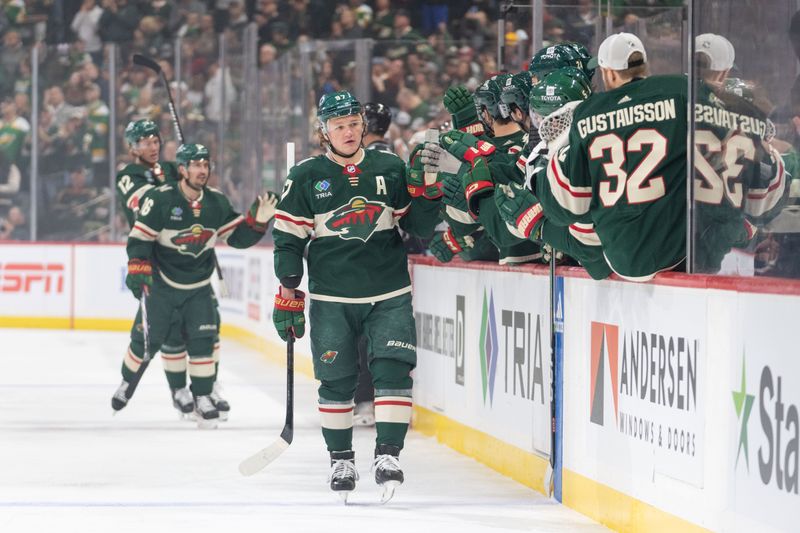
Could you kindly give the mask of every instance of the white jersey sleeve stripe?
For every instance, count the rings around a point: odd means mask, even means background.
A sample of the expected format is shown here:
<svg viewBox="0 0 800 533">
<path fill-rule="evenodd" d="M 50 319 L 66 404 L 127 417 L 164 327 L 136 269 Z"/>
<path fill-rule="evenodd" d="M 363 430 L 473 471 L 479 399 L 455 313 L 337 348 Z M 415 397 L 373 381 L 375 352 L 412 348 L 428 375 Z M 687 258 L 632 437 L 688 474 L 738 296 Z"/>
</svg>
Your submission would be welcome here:
<svg viewBox="0 0 800 533">
<path fill-rule="evenodd" d="M 766 188 L 756 189 L 752 189 L 748 192 L 745 207 L 745 212 L 752 216 L 760 216 L 776 206 L 783 196 L 786 184 L 784 163 L 782 157 L 772 149 L 771 154 L 776 163 L 776 172 Z"/>
<path fill-rule="evenodd" d="M 569 226 L 569 232 L 576 240 L 585 245 L 590 246 L 602 246 L 599 237 L 594 230 L 593 224 L 578 223 L 574 223 Z"/>
<path fill-rule="evenodd" d="M 592 191 L 591 187 L 577 187 L 572 185 L 561 169 L 558 157 L 554 156 L 551 160 L 547 170 L 547 176 L 550 186 L 551 192 L 558 203 L 565 209 L 576 215 L 582 215 L 589 211 L 592 195 Z"/>
<path fill-rule="evenodd" d="M 274 229 L 294 236 L 301 239 L 307 239 L 311 234 L 312 226 L 297 223 L 280 216 L 281 215 L 276 215 L 274 223 Z"/>
</svg>

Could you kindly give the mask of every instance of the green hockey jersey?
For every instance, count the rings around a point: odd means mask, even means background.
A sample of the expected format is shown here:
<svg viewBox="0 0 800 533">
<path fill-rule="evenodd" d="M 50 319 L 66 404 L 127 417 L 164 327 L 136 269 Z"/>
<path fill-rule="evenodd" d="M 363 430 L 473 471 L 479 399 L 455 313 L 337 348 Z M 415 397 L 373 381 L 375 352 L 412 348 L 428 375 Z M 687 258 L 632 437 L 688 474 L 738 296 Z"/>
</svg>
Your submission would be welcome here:
<svg viewBox="0 0 800 533">
<path fill-rule="evenodd" d="M 348 303 L 363 303 L 380 301 L 411 291 L 406 254 L 397 227 L 424 238 L 430 237 L 438 220 L 439 202 L 410 197 L 407 190 L 405 162 L 393 154 L 374 150 L 365 150 L 362 159 L 356 164 L 342 166 L 323 155 L 307 159 L 291 169 L 279 203 L 273 233 L 274 240 L 275 272 L 279 280 L 303 275 L 303 254 L 308 241 L 309 292 L 312 299 Z"/>
<path fill-rule="evenodd" d="M 117 173 L 116 181 L 117 193 L 124 213 L 130 227 L 133 227 L 142 197 L 149 191 L 165 183 L 177 182 L 178 178 L 177 166 L 172 162 L 160 161 L 152 168 L 133 163 L 128 165 Z"/>
<path fill-rule="evenodd" d="M 264 230 L 257 228 L 254 220 L 250 216 L 246 218 L 235 211 L 224 194 L 213 188 L 204 188 L 198 200 L 190 202 L 180 190 L 178 184 L 164 184 L 148 191 L 142 199 L 136 220 L 130 233 L 127 244 L 128 258 L 150 259 L 162 280 L 172 287 L 187 290 L 209 285 L 214 269 L 213 247 L 219 240 L 237 248 L 245 248 L 256 244 L 264 234 Z"/>
<path fill-rule="evenodd" d="M 723 257 L 734 247 L 746 246 L 755 233 L 756 225 L 763 225 L 779 213 L 791 178 L 781 155 L 764 141 L 769 135 L 770 125 L 765 113 L 744 98 L 728 93 L 716 91 L 706 84 L 700 84 L 695 108 L 695 124 L 694 221 L 693 236 L 694 242 L 693 271 L 712 273 L 719 270 Z"/>
<path fill-rule="evenodd" d="M 608 265 L 621 276 L 636 281 L 645 281 L 660 271 L 674 267 L 686 257 L 686 179 L 687 81 L 685 76 L 655 76 L 644 79 L 636 79 L 614 90 L 594 94 L 575 108 L 567 144 L 550 159 L 544 179 L 538 180 L 537 194 L 542 200 L 547 218 L 558 225 L 580 228 L 592 226 L 600 240 Z"/>
</svg>

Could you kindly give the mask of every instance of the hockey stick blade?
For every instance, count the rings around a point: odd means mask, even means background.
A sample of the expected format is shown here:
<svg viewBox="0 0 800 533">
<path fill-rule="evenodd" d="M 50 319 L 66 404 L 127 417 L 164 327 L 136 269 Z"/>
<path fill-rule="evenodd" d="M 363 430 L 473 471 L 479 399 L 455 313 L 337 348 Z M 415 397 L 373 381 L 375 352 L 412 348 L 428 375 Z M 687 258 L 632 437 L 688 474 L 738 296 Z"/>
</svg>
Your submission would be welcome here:
<svg viewBox="0 0 800 533">
<path fill-rule="evenodd" d="M 133 63 L 150 69 L 157 73 L 161 73 L 161 67 L 157 62 L 152 59 L 140 54 L 133 54 Z"/>
<path fill-rule="evenodd" d="M 272 444 L 241 462 L 239 466 L 239 472 L 244 476 L 250 476 L 262 470 L 280 456 L 290 446 L 292 439 L 292 432 L 285 427 L 280 437 Z"/>
</svg>

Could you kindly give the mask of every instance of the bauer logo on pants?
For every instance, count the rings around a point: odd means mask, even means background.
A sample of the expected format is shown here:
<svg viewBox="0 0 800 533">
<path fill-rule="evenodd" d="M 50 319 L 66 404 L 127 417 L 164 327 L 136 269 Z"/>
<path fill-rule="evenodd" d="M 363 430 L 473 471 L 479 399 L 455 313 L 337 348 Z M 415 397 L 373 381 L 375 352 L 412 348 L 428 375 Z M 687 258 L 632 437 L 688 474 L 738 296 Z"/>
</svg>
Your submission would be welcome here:
<svg viewBox="0 0 800 533">
<path fill-rule="evenodd" d="M 338 351 L 334 351 L 330 350 L 325 352 L 320 356 L 320 360 L 324 363 L 330 364 L 333 363 L 336 358 L 338 354 Z"/>
</svg>

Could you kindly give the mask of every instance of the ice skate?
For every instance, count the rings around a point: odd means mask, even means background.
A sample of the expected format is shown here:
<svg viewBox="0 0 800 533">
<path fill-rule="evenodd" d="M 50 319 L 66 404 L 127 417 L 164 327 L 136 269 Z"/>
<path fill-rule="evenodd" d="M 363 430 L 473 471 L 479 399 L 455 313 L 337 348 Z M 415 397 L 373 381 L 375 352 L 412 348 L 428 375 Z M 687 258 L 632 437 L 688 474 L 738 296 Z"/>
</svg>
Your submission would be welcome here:
<svg viewBox="0 0 800 533">
<path fill-rule="evenodd" d="M 356 404 L 353 417 L 353 425 L 358 426 L 371 427 L 375 425 L 374 405 L 372 401 L 364 401 Z"/>
<path fill-rule="evenodd" d="M 128 400 L 125 396 L 129 383 L 123 380 L 122 382 L 112 397 L 111 401 L 112 409 L 114 410 L 114 414 L 124 408 L 127 404 Z"/>
<path fill-rule="evenodd" d="M 171 394 L 173 402 L 173 406 L 179 411 L 182 419 L 188 419 L 193 412 L 195 407 L 193 397 L 188 388 L 171 388 Z"/>
<path fill-rule="evenodd" d="M 230 409 L 230 404 L 221 395 L 221 386 L 215 381 L 210 398 L 219 414 L 219 421 L 227 421 Z"/>
<path fill-rule="evenodd" d="M 215 429 L 217 426 L 219 418 L 219 413 L 215 407 L 209 395 L 195 396 L 195 405 L 194 412 L 199 428 L 204 429 Z"/>
<path fill-rule="evenodd" d="M 381 503 L 387 503 L 393 496 L 394 492 L 398 486 L 402 484 L 404 480 L 404 476 L 399 464 L 399 456 L 400 448 L 396 446 L 385 444 L 381 444 L 376 447 L 373 468 L 375 476 L 375 480 L 380 489 L 381 497 Z"/>
<path fill-rule="evenodd" d="M 339 495 L 346 505 L 349 494 L 355 489 L 356 482 L 359 478 L 354 461 L 354 452 L 353 450 L 338 452 L 330 452 L 331 462 L 331 471 L 329 477 L 330 488 Z"/>
</svg>

